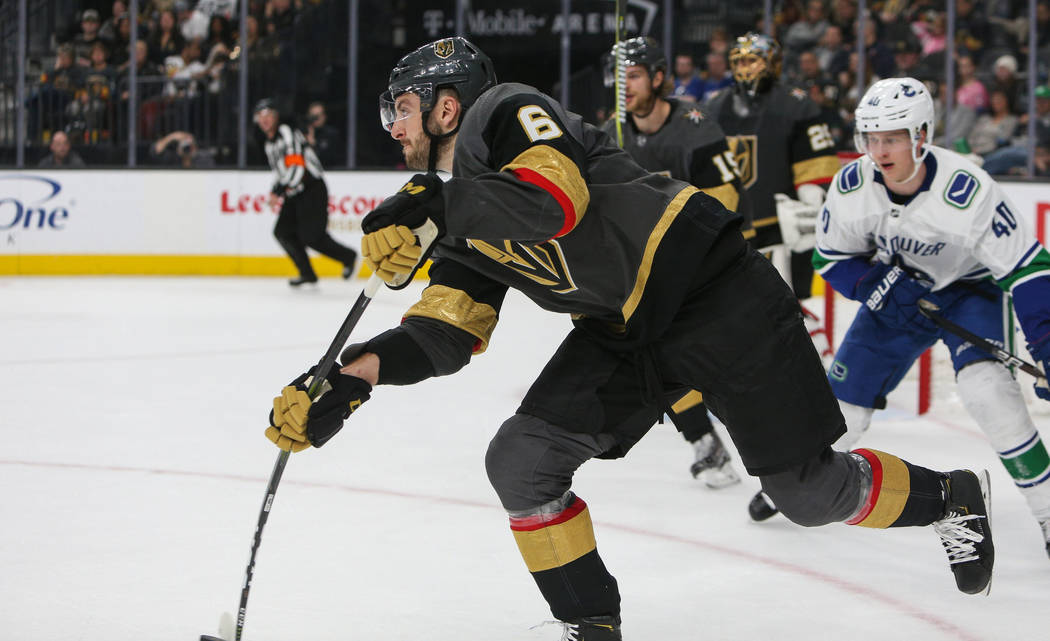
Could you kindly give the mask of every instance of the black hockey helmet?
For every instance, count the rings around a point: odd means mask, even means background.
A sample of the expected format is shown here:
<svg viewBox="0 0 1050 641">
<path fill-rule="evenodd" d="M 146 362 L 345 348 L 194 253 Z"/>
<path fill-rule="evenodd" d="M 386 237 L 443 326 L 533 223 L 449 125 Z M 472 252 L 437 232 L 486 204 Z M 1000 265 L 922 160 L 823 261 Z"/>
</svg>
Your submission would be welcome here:
<svg viewBox="0 0 1050 641">
<path fill-rule="evenodd" d="M 456 90 L 461 105 L 465 109 L 473 105 L 480 95 L 497 83 L 491 58 L 462 36 L 441 39 L 423 46 L 401 58 L 390 73 L 387 91 L 380 98 L 381 117 L 384 128 L 389 130 L 396 119 L 394 104 L 397 97 L 408 92 L 417 94 L 421 101 L 420 110 L 425 116 L 432 109 L 438 90 L 442 88 L 452 88 Z"/>
<path fill-rule="evenodd" d="M 764 34 L 753 32 L 749 32 L 737 38 L 729 53 L 729 63 L 736 85 L 736 90 L 751 96 L 768 91 L 780 77 L 783 57 L 780 45 L 774 38 Z"/>
<path fill-rule="evenodd" d="M 648 36 L 638 36 L 613 45 L 612 49 L 603 56 L 604 78 L 605 86 L 610 87 L 615 84 L 615 66 L 617 53 L 622 51 L 625 66 L 644 66 L 652 77 L 657 71 L 663 71 L 666 77 L 667 69 L 667 60 L 661 45 L 656 39 Z"/>
</svg>

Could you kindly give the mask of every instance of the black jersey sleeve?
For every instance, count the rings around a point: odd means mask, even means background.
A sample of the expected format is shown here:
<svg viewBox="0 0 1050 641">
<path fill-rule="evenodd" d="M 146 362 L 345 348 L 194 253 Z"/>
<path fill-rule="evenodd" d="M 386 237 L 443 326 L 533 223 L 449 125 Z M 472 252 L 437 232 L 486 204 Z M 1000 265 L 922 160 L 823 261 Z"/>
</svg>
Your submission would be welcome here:
<svg viewBox="0 0 1050 641">
<path fill-rule="evenodd" d="M 690 182 L 709 195 L 720 201 L 725 208 L 732 211 L 739 211 L 740 197 L 743 190 L 733 155 L 724 136 L 718 140 L 693 150 L 690 160 Z"/>
<path fill-rule="evenodd" d="M 565 235 L 573 230 L 585 214 L 590 198 L 586 177 L 586 154 L 581 143 L 571 133 L 562 110 L 541 93 L 532 91 L 503 96 L 495 105 L 475 105 L 480 114 L 468 114 L 464 127 L 480 127 L 480 136 L 462 135 L 464 144 L 477 145 L 485 148 L 472 150 L 471 154 L 484 160 L 486 170 L 470 176 L 458 176 L 446 183 L 444 191 L 446 204 L 448 233 L 454 237 L 487 240 L 508 240 L 532 243 L 542 242 Z"/>
<path fill-rule="evenodd" d="M 835 142 L 828 122 L 821 114 L 818 106 L 807 97 L 800 106 L 801 111 L 794 123 L 790 142 L 791 164 L 794 186 L 810 183 L 824 185 L 829 184 L 835 174 L 841 168 L 835 149 Z"/>
</svg>

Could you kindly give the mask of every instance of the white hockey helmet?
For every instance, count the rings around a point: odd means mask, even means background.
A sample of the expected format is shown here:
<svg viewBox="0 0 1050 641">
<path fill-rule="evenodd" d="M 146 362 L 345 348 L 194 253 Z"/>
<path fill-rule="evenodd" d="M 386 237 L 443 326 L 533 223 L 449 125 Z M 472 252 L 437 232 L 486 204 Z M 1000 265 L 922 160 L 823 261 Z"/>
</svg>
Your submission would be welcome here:
<svg viewBox="0 0 1050 641">
<path fill-rule="evenodd" d="M 859 153 L 869 153 L 865 133 L 906 129 L 911 139 L 913 158 L 916 164 L 916 170 L 926 155 L 934 134 L 935 117 L 933 100 L 927 87 L 920 81 L 910 77 L 883 79 L 873 84 L 865 93 L 855 111 L 855 143 Z M 919 151 L 920 135 L 925 131 L 925 143 Z"/>
</svg>

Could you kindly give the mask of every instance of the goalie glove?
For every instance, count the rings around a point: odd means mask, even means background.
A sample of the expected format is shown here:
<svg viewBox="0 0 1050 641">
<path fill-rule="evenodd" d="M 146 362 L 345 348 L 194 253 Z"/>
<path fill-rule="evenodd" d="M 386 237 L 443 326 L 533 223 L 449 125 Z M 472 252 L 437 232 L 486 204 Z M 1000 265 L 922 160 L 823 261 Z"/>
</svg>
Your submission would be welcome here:
<svg viewBox="0 0 1050 641">
<path fill-rule="evenodd" d="M 280 396 L 274 398 L 269 427 L 265 430 L 266 437 L 284 451 L 298 452 L 311 446 L 321 447 L 342 428 L 344 421 L 362 404 L 369 399 L 372 386 L 360 378 L 341 374 L 339 364 L 335 363 L 316 397 L 311 399 L 307 391 L 312 383 L 315 367 L 298 377 L 282 389 Z"/>
<path fill-rule="evenodd" d="M 782 238 L 786 247 L 795 253 L 813 249 L 816 243 L 815 236 L 816 221 L 820 206 L 814 206 L 801 201 L 793 199 L 782 193 L 775 193 L 775 197 L 778 220 Z"/>
<path fill-rule="evenodd" d="M 367 264 L 391 289 L 401 289 L 409 283 L 416 272 L 432 252 L 434 242 L 445 234 L 444 200 L 441 194 L 443 182 L 434 174 L 417 174 L 394 195 L 386 200 L 364 218 L 362 228 L 365 234 L 362 243 L 362 253 Z"/>
</svg>

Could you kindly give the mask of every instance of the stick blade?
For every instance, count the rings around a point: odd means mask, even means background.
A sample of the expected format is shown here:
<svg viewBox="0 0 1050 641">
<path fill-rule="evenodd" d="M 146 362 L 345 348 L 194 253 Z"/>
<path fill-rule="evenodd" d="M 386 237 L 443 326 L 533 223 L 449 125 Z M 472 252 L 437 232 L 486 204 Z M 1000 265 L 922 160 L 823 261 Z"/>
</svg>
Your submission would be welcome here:
<svg viewBox="0 0 1050 641">
<path fill-rule="evenodd" d="M 231 613 L 224 611 L 220 617 L 218 628 L 219 636 L 207 635 L 201 635 L 198 641 L 233 641 L 235 633 L 234 619 Z"/>
</svg>

